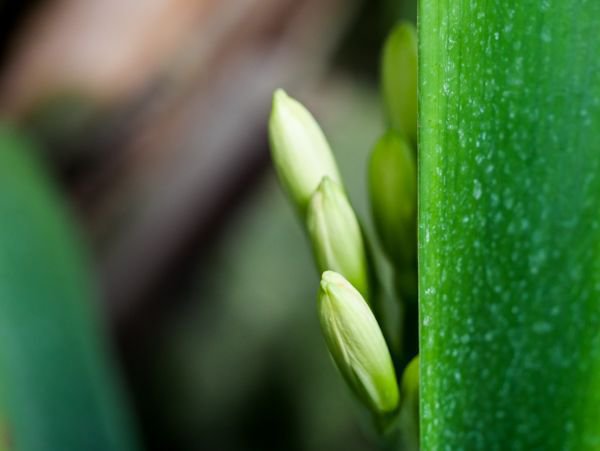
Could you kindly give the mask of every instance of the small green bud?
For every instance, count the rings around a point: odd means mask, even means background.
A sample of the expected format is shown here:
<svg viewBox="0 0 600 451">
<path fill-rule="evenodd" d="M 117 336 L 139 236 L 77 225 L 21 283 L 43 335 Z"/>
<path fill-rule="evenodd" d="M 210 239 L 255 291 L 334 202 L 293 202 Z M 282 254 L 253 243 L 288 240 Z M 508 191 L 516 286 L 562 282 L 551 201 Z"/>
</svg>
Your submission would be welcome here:
<svg viewBox="0 0 600 451">
<path fill-rule="evenodd" d="M 316 262 L 320 274 L 327 270 L 332 270 L 341 274 L 355 287 L 361 292 L 363 296 L 368 296 L 368 275 L 366 251 L 360 226 L 353 210 L 342 188 L 328 177 L 324 177 L 312 197 L 307 210 L 307 228 L 312 244 Z"/>
<path fill-rule="evenodd" d="M 398 131 L 409 140 L 412 145 L 416 147 L 417 137 L 417 36 L 415 27 L 407 22 L 399 24 L 393 29 L 384 46 L 381 72 L 383 97 L 387 118 L 391 127 Z"/>
<path fill-rule="evenodd" d="M 338 369 L 352 390 L 361 401 L 377 415 L 381 415 L 395 411 L 399 402 L 399 392 L 394 369 L 389 351 L 379 326 L 367 303 L 356 289 L 341 275 L 332 271 L 325 271 L 322 276 L 318 306 L 321 326 L 331 355 Z"/>
<path fill-rule="evenodd" d="M 405 369 L 403 373 L 401 385 L 401 393 L 402 401 L 399 412 L 399 420 L 404 449 L 408 450 L 412 449 L 416 450 L 419 449 L 419 356 L 415 356 L 410 362 Z"/>
<path fill-rule="evenodd" d="M 404 269 L 411 266 L 416 256 L 416 217 L 417 205 L 416 166 L 412 152 L 409 146 L 397 132 L 389 131 L 376 143 L 371 155 L 369 165 L 369 190 L 374 221 L 377 232 L 385 252 L 398 269 Z"/>
<path fill-rule="evenodd" d="M 269 130 L 271 151 L 277 173 L 280 181 L 300 212 L 304 216 L 310 198 L 324 176 L 328 176 L 337 183 L 342 184 L 337 166 L 329 145 L 322 131 L 310 112 L 296 100 L 290 97 L 282 90 L 278 89 L 274 94 L 271 114 L 269 124 Z"/>
</svg>

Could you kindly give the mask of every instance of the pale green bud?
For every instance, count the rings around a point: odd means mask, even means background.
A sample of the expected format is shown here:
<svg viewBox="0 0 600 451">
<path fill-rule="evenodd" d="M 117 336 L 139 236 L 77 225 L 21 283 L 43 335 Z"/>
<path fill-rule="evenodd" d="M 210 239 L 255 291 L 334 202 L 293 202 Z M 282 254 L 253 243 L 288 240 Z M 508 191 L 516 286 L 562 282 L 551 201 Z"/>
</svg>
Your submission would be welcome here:
<svg viewBox="0 0 600 451">
<path fill-rule="evenodd" d="M 393 29 L 384 46 L 381 71 L 383 98 L 387 118 L 391 127 L 400 132 L 415 146 L 417 141 L 417 86 L 418 82 L 417 73 L 417 35 L 415 27 L 409 23 L 405 22 L 398 25 Z"/>
<path fill-rule="evenodd" d="M 393 131 L 388 131 L 376 144 L 371 155 L 369 165 L 369 190 L 374 221 L 377 232 L 385 252 L 397 268 L 402 269 L 409 267 L 413 264 L 416 257 L 416 223 L 417 201 L 416 166 L 412 150 L 400 135 Z"/>
<path fill-rule="evenodd" d="M 272 110 L 269 123 L 269 130 L 271 151 L 276 170 L 280 181 L 303 217 L 311 196 L 318 186 L 323 177 L 327 176 L 341 185 L 341 180 L 336 163 L 328 143 L 321 129 L 309 111 L 297 101 L 286 94 L 283 90 L 279 89 L 274 93 Z"/>
<path fill-rule="evenodd" d="M 318 306 L 321 327 L 331 355 L 338 369 L 356 396 L 374 413 L 380 415 L 396 411 L 399 401 L 399 392 L 392 360 L 381 330 L 367 303 L 356 289 L 341 275 L 332 271 L 325 271 L 322 276 Z"/>
<path fill-rule="evenodd" d="M 368 296 L 368 275 L 366 251 L 360 226 L 346 195 L 338 184 L 326 176 L 321 182 L 312 197 L 307 210 L 307 228 L 312 244 L 316 262 L 320 274 L 327 270 L 332 270 L 341 274 L 365 296 Z"/>
<path fill-rule="evenodd" d="M 405 369 L 403 373 L 401 385 L 401 393 L 402 401 L 398 415 L 404 449 L 411 450 L 415 450 L 419 449 L 419 356 L 415 356 L 410 362 Z"/>
</svg>

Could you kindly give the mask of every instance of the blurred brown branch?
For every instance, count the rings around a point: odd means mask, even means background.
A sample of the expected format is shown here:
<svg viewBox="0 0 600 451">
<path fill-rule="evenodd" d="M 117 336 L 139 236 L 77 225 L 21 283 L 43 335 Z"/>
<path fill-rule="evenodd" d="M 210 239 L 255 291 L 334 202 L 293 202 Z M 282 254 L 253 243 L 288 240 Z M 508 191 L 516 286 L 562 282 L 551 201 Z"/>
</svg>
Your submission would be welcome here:
<svg viewBox="0 0 600 451">
<path fill-rule="evenodd" d="M 93 162 L 79 166 L 68 186 L 95 245 L 110 311 L 119 319 L 133 313 L 182 253 L 211 227 L 227 199 L 246 190 L 245 181 L 266 159 L 264 126 L 273 89 L 281 85 L 297 93 L 309 87 L 325 69 L 329 57 L 351 13 L 350 2 L 339 0 L 170 0 L 108 1 L 88 2 L 66 0 L 46 4 L 28 23 L 16 43 L 8 66 L 0 80 L 0 115 L 27 121 L 44 100 L 54 95 L 73 92 L 91 102 L 92 121 L 84 121 L 69 145 L 74 147 L 67 158 Z"/>
</svg>

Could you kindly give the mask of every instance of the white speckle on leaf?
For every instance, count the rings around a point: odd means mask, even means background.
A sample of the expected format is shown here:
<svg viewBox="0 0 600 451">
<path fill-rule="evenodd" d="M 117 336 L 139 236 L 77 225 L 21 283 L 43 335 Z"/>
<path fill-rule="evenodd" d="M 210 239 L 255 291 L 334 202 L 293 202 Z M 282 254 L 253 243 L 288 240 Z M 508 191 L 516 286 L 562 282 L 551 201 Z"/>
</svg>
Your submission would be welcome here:
<svg viewBox="0 0 600 451">
<path fill-rule="evenodd" d="M 476 179 L 474 180 L 473 193 L 473 197 L 477 200 L 479 200 L 481 198 L 482 192 L 482 186 L 480 181 Z"/>
<path fill-rule="evenodd" d="M 533 324 L 533 331 L 536 333 L 540 334 L 544 334 L 549 332 L 553 329 L 550 323 L 542 321 L 538 321 Z"/>
</svg>

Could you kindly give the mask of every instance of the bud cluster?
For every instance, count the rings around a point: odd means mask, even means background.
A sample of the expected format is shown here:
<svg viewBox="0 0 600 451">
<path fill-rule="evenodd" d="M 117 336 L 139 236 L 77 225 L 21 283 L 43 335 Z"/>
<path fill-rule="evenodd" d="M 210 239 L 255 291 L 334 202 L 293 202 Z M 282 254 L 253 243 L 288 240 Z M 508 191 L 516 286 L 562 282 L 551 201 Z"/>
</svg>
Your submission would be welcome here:
<svg viewBox="0 0 600 451">
<path fill-rule="evenodd" d="M 272 156 L 279 180 L 300 217 L 312 246 L 315 264 L 321 278 L 317 305 L 322 332 L 330 354 L 343 379 L 359 401 L 373 414 L 380 431 L 387 429 L 390 419 L 403 433 L 407 448 L 414 448 L 418 442 L 418 360 L 414 360 L 405 369 L 401 391 L 396 376 L 397 367 L 408 362 L 417 352 L 402 338 L 405 349 L 389 348 L 390 339 L 382 327 L 385 311 L 380 309 L 378 282 L 365 236 L 349 199 L 328 141 L 312 114 L 301 104 L 281 90 L 274 93 L 269 133 Z M 401 299 L 416 297 L 416 201 L 417 181 L 416 148 L 417 134 L 416 91 L 417 71 L 416 34 L 413 26 L 401 23 L 392 33 L 385 46 L 382 64 L 382 86 L 388 129 L 375 146 L 371 154 L 368 171 L 370 196 L 375 228 L 383 249 L 394 269 L 394 276 Z M 407 321 L 416 321 L 414 303 L 411 308 L 398 307 Z M 414 329 L 400 326 L 413 334 Z"/>
</svg>

